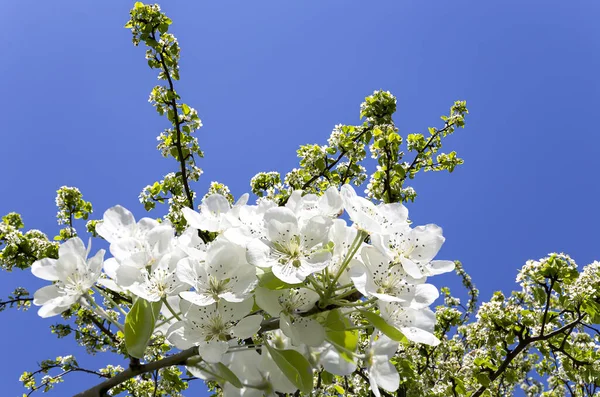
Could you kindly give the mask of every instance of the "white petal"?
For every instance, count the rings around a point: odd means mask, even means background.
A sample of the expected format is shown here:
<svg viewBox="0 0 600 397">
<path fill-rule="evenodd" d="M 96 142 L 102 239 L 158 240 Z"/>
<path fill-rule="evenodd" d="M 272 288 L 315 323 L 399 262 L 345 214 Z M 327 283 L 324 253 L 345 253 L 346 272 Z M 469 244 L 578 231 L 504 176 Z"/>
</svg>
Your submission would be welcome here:
<svg viewBox="0 0 600 397">
<path fill-rule="evenodd" d="M 177 264 L 176 274 L 179 280 L 195 287 L 197 283 L 200 278 L 208 278 L 205 269 L 199 264 L 198 260 L 189 257 L 181 259 Z"/>
<path fill-rule="evenodd" d="M 75 254 L 71 252 L 68 252 L 58 258 L 56 265 L 56 269 L 58 276 L 60 280 L 65 280 L 70 277 L 75 273 L 79 273 L 81 269 L 86 269 L 87 267 L 83 257 Z"/>
<path fill-rule="evenodd" d="M 303 318 L 301 317 L 289 318 L 285 315 L 281 315 L 281 328 L 287 336 L 292 338 L 293 341 L 296 345 L 300 343 L 313 347 L 318 347 L 325 341 L 325 331 L 322 325 L 312 318 Z M 288 332 L 285 331 L 287 327 Z"/>
<path fill-rule="evenodd" d="M 387 278 L 391 259 L 386 255 L 374 247 L 372 246 L 364 246 L 361 250 L 361 257 L 365 266 L 366 266 L 372 276 L 373 276 L 374 280 L 383 280 Z"/>
<path fill-rule="evenodd" d="M 148 235 L 149 231 L 158 226 L 161 225 L 157 220 L 151 218 L 145 217 L 141 219 L 140 219 L 137 224 L 137 229 L 135 235 L 137 238 L 141 238 L 143 239 Z"/>
<path fill-rule="evenodd" d="M 373 283 L 370 277 L 368 276 L 366 267 L 361 262 L 357 262 L 351 266 L 350 271 L 350 277 L 356 289 L 364 295 L 368 296 L 377 290 L 377 287 Z"/>
<path fill-rule="evenodd" d="M 276 219 L 272 219 L 266 224 L 267 228 L 267 233 L 268 239 L 272 242 L 277 242 L 285 244 L 292 240 L 293 237 L 299 235 L 298 226 L 295 222 L 281 222 Z"/>
<path fill-rule="evenodd" d="M 246 301 L 238 303 L 234 303 L 223 301 L 222 300 L 219 304 L 218 310 L 221 315 L 225 321 L 236 321 L 240 320 L 248 314 L 250 313 L 254 304 L 254 299 L 247 299 Z"/>
<path fill-rule="evenodd" d="M 320 362 L 323 366 L 325 370 L 333 374 L 341 376 L 345 376 L 349 375 L 356 370 L 356 363 L 351 363 L 344 359 L 334 347 L 330 346 L 321 354 L 320 358 Z"/>
<path fill-rule="evenodd" d="M 400 380 L 398 372 L 396 368 L 388 361 L 379 362 L 373 367 L 369 369 L 369 373 L 375 380 L 378 386 L 387 391 L 392 392 L 398 389 Z"/>
<path fill-rule="evenodd" d="M 212 304 L 216 302 L 212 296 L 205 294 L 199 294 L 193 291 L 184 291 L 179 294 L 181 298 L 193 304 L 200 306 L 207 306 Z"/>
<path fill-rule="evenodd" d="M 203 216 L 197 212 L 187 207 L 183 207 L 182 210 L 183 215 L 189 225 L 194 228 L 198 230 L 204 230 L 203 228 L 205 225 Z"/>
<path fill-rule="evenodd" d="M 245 339 L 251 337 L 257 333 L 260 328 L 262 320 L 262 315 L 253 315 L 244 318 L 237 323 L 231 330 L 233 336 L 241 339 Z"/>
<path fill-rule="evenodd" d="M 56 267 L 57 259 L 45 258 L 34 262 L 31 267 L 31 270 L 34 275 L 39 278 L 50 281 L 55 281 L 59 280 L 59 275 Z"/>
<path fill-rule="evenodd" d="M 453 271 L 455 268 L 455 264 L 453 261 L 443 260 L 435 260 L 431 261 L 428 267 L 429 271 L 429 275 L 433 276 Z"/>
<path fill-rule="evenodd" d="M 255 291 L 255 296 L 256 304 L 270 315 L 274 317 L 278 317 L 282 309 L 281 305 L 279 303 L 280 298 L 283 297 L 286 291 L 278 291 L 270 290 L 266 288 L 258 287 Z"/>
<path fill-rule="evenodd" d="M 332 223 L 331 219 L 320 216 L 316 216 L 311 218 L 303 228 L 301 232 L 302 234 L 304 245 L 305 247 L 310 248 L 320 243 L 325 243 L 327 240 L 329 228 L 331 227 Z"/>
<path fill-rule="evenodd" d="M 33 304 L 38 306 L 43 305 L 52 300 L 62 297 L 56 285 L 52 284 L 39 289 L 34 293 L 34 297 Z"/>
<path fill-rule="evenodd" d="M 124 289 L 117 285 L 115 281 L 111 279 L 103 278 L 98 278 L 97 283 L 115 292 L 124 292 Z"/>
<path fill-rule="evenodd" d="M 399 347 L 399 343 L 395 341 L 384 335 L 381 335 L 376 341 L 372 341 L 371 346 L 372 351 L 375 356 L 384 356 L 388 358 L 388 359 L 394 356 Z"/>
<path fill-rule="evenodd" d="M 416 290 L 416 293 L 411 304 L 411 307 L 416 309 L 428 307 L 430 305 L 439 297 L 439 293 L 437 289 L 434 285 L 430 284 L 421 284 L 415 286 Z"/>
<path fill-rule="evenodd" d="M 241 265 L 233 272 L 228 285 L 231 290 L 221 294 L 218 296 L 230 302 L 240 302 L 248 298 L 258 283 L 258 280 L 256 276 L 256 268 L 249 265 Z"/>
<path fill-rule="evenodd" d="M 114 258 L 110 258 L 105 261 L 104 262 L 103 266 L 105 274 L 109 277 L 114 280 L 116 279 L 117 271 L 120 266 L 119 262 Z"/>
<path fill-rule="evenodd" d="M 201 342 L 198 346 L 198 350 L 201 357 L 202 355 L 202 359 L 209 363 L 216 363 L 220 362 L 223 356 L 227 351 L 229 346 L 228 346 L 227 342 L 221 341 L 212 341 L 208 342 Z"/>
<path fill-rule="evenodd" d="M 411 254 L 411 258 L 422 263 L 429 263 L 437 254 L 445 240 L 442 234 L 442 229 L 438 226 L 433 224 L 429 224 L 424 226 L 419 226 L 413 229 L 410 234 L 410 242 L 414 247 L 414 248 Z"/>
<path fill-rule="evenodd" d="M 122 238 L 131 236 L 135 227 L 135 220 L 131 212 L 121 206 L 117 205 L 105 211 L 103 218 L 103 222 L 96 226 L 96 232 L 107 241 L 111 244 Z"/>
<path fill-rule="evenodd" d="M 413 327 L 401 327 L 400 329 L 405 336 L 410 340 L 417 343 L 421 343 L 432 346 L 436 346 L 440 344 L 440 340 L 432 334 L 419 328 Z"/>
<path fill-rule="evenodd" d="M 85 258 L 86 256 L 86 250 L 83 241 L 78 237 L 73 237 L 64 243 L 60 245 L 59 250 L 59 258 L 68 254 Z"/>
<path fill-rule="evenodd" d="M 265 212 L 264 217 L 265 222 L 268 223 L 275 220 L 281 223 L 287 223 L 298 224 L 296 216 L 293 211 L 288 208 L 284 207 L 276 207 L 270 209 Z"/>
<path fill-rule="evenodd" d="M 184 350 L 194 346 L 193 341 L 187 340 L 184 336 L 184 321 L 180 321 L 175 323 L 170 326 L 167 332 L 167 339 L 171 344 L 175 346 L 179 349 Z"/>
<path fill-rule="evenodd" d="M 293 264 L 291 261 L 283 264 L 277 263 L 272 266 L 272 271 L 275 276 L 282 281 L 289 284 L 298 284 L 303 282 L 306 276 L 303 276 Z"/>
<path fill-rule="evenodd" d="M 146 248 L 142 241 L 137 239 L 127 237 L 129 238 L 123 238 L 111 243 L 110 248 L 110 252 L 115 258 L 119 260 L 127 258 L 135 254 L 141 253 L 145 254 Z M 146 262 L 139 265 L 142 266 L 146 266 Z"/>
<path fill-rule="evenodd" d="M 218 215 L 227 213 L 231 207 L 228 200 L 223 196 L 219 194 L 212 194 L 202 200 L 202 210 L 208 209 L 212 213 Z"/>
<path fill-rule="evenodd" d="M 142 281 L 142 273 L 141 269 L 132 266 L 122 265 L 117 269 L 116 280 L 115 280 L 118 285 L 125 288 L 128 288 L 134 284 Z"/>
<path fill-rule="evenodd" d="M 104 254 L 105 256 L 105 250 L 101 248 L 92 258 L 88 259 L 87 264 L 89 269 L 94 275 L 98 277 L 100 275 L 103 264 Z"/>
<path fill-rule="evenodd" d="M 43 305 L 38 311 L 38 315 L 43 318 L 46 318 L 55 316 L 69 309 L 70 305 L 66 306 L 60 306 L 50 303 Z"/>
<path fill-rule="evenodd" d="M 256 239 L 251 241 L 247 244 L 246 250 L 246 258 L 248 262 L 252 265 L 259 267 L 271 267 L 275 261 L 270 258 L 270 248 L 260 240 Z"/>
<path fill-rule="evenodd" d="M 343 207 L 343 202 L 339 192 L 336 187 L 332 186 L 327 189 L 323 195 L 319 198 L 318 203 L 320 211 L 325 215 L 330 216 L 336 216 L 342 211 Z"/>
<path fill-rule="evenodd" d="M 402 256 L 400 260 L 403 268 L 407 274 L 414 278 L 418 279 L 423 277 L 423 275 L 418 265 L 411 260 L 403 256 Z"/>
<path fill-rule="evenodd" d="M 167 224 L 162 224 L 154 228 L 148 232 L 146 239 L 149 245 L 152 249 L 152 253 L 156 256 L 162 255 L 163 254 L 170 250 L 175 240 L 175 231 L 173 227 Z"/>
</svg>

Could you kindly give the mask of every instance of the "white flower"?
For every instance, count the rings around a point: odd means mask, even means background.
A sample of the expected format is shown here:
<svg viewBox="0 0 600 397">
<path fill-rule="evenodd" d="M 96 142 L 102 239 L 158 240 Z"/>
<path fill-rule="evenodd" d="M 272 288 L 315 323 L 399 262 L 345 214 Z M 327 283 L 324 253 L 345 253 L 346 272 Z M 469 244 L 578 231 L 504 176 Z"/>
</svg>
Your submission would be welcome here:
<svg viewBox="0 0 600 397">
<path fill-rule="evenodd" d="M 128 286 L 126 289 L 139 297 L 152 302 L 157 302 L 166 297 L 176 295 L 181 292 L 189 289 L 189 284 L 182 283 L 176 276 L 177 264 L 185 254 L 182 251 L 176 250 L 161 257 L 158 262 L 153 264 L 148 268 L 139 269 L 131 266 L 120 266 L 117 272 L 118 280 Z"/>
<path fill-rule="evenodd" d="M 233 226 L 237 226 L 239 223 L 238 215 L 239 207 L 245 205 L 248 199 L 248 194 L 243 195 L 232 208 L 227 199 L 223 196 L 219 194 L 213 194 L 203 199 L 200 208 L 200 213 L 186 207 L 182 208 L 182 212 L 189 225 L 199 230 L 205 230 L 211 232 L 221 232 L 226 229 Z"/>
<path fill-rule="evenodd" d="M 281 280 L 290 284 L 301 283 L 308 275 L 324 269 L 327 265 L 332 253 L 322 248 L 325 242 L 326 244 L 328 231 L 332 220 L 321 216 L 316 216 L 310 219 L 304 227 L 300 228 L 297 217 L 290 209 L 283 207 L 269 209 L 265 214 L 265 219 L 267 227 L 267 239 L 254 239 L 247 246 L 247 259 L 250 264 L 260 267 L 271 267 L 274 275 Z"/>
<path fill-rule="evenodd" d="M 229 346 L 226 340 L 230 337 L 244 339 L 252 336 L 259 330 L 262 319 L 262 315 L 255 315 L 244 317 L 252 310 L 253 300 L 249 299 L 240 303 L 221 302 L 206 306 L 191 305 L 187 302 L 182 300 L 180 306 L 182 314 L 182 320 L 172 325 L 168 332 L 168 340 L 178 348 L 183 350 L 196 345 L 203 360 L 213 363 L 219 362 Z"/>
<path fill-rule="evenodd" d="M 207 247 L 203 241 L 198 234 L 198 230 L 192 227 L 188 227 L 181 235 L 176 238 L 175 246 L 184 252 L 189 256 L 195 259 L 200 260 L 205 260 Z"/>
<path fill-rule="evenodd" d="M 335 219 L 329 231 L 329 240 L 334 243 L 333 250 L 333 255 L 328 266 L 329 272 L 334 275 L 338 273 L 341 265 L 346 258 L 348 254 L 349 249 L 355 241 L 358 231 L 356 228 L 347 226 L 346 221 L 341 219 Z M 340 276 L 338 280 L 340 284 L 345 285 L 351 282 L 349 275 L 350 269 L 353 266 L 358 266 L 359 258 L 356 253 L 353 258 L 350 259 L 350 264 Z M 360 253 L 360 248 L 355 252 Z"/>
<path fill-rule="evenodd" d="M 293 288 L 278 290 L 270 290 L 266 288 L 260 287 L 255 290 L 255 297 L 257 305 L 273 317 L 278 317 L 281 312 L 288 314 L 296 314 L 306 312 L 313 308 L 315 304 L 319 299 L 319 295 L 313 291 L 305 288 Z"/>
<path fill-rule="evenodd" d="M 241 302 L 248 298 L 258 281 L 256 275 L 256 268 L 246 263 L 244 249 L 222 238 L 218 238 L 210 246 L 207 252 L 205 262 L 191 257 L 182 259 L 178 264 L 177 275 L 180 280 L 192 286 L 196 291 L 185 291 L 180 294 L 183 299 L 200 306 L 204 306 L 214 303 L 220 299 L 230 302 Z"/>
<path fill-rule="evenodd" d="M 380 397 L 380 393 L 379 388 L 392 392 L 398 390 L 400 378 L 397 370 L 390 360 L 395 354 L 398 348 L 398 343 L 392 340 L 385 335 L 381 335 L 377 340 L 371 339 L 370 348 L 366 351 L 367 360 L 366 358 L 368 376 L 372 392 L 378 397 Z"/>
<path fill-rule="evenodd" d="M 382 317 L 389 323 L 399 329 L 410 340 L 417 343 L 421 343 L 433 346 L 439 345 L 440 341 L 433 333 L 436 321 L 435 314 L 429 308 L 425 307 L 416 308 L 414 307 L 406 307 L 396 302 L 380 302 L 378 303 Z"/>
<path fill-rule="evenodd" d="M 280 327 L 284 334 L 289 337 L 294 345 L 298 345 L 303 344 L 314 347 L 321 345 L 325 338 L 325 331 L 322 325 L 313 318 L 300 316 L 299 314 L 308 311 L 313 308 L 319 298 L 318 294 L 310 290 L 303 288 L 293 288 L 281 290 L 271 290 L 259 287 L 255 292 L 256 304 L 273 317 L 280 317 Z"/>
<path fill-rule="evenodd" d="M 49 317 L 57 315 L 68 309 L 72 305 L 94 285 L 100 276 L 105 250 L 99 250 L 96 255 L 87 260 L 90 246 L 86 249 L 80 238 L 75 237 L 70 239 L 59 247 L 59 259 L 44 258 L 33 263 L 31 269 L 32 273 L 37 277 L 46 280 L 55 282 L 54 284 L 41 288 L 35 292 L 33 303 L 38 306 L 42 306 L 37 313 L 42 317 Z"/>
<path fill-rule="evenodd" d="M 268 200 L 260 200 L 257 205 L 250 206 L 246 205 L 240 207 L 238 215 L 241 224 L 237 227 L 232 227 L 225 230 L 224 235 L 227 239 L 241 246 L 245 247 L 251 241 L 258 238 L 266 238 L 266 228 L 264 220 L 264 215 L 269 209 L 278 207 L 275 202 Z"/>
<path fill-rule="evenodd" d="M 381 204 L 376 206 L 370 201 L 362 197 L 358 196 L 352 186 L 347 184 L 342 186 L 341 191 L 341 195 L 345 209 L 348 213 L 352 221 L 360 228 L 370 233 L 389 234 L 404 229 L 408 227 L 408 210 L 401 203 Z"/>
<path fill-rule="evenodd" d="M 301 225 L 313 217 L 319 215 L 331 218 L 336 218 L 343 210 L 343 201 L 336 187 L 332 186 L 325 191 L 320 197 L 314 194 L 308 194 L 304 195 L 302 190 L 294 190 L 286 203 L 286 207 L 290 209 L 295 213 L 299 220 Z"/>
<path fill-rule="evenodd" d="M 372 296 L 384 301 L 411 301 L 416 293 L 416 284 L 423 281 L 411 278 L 403 269 L 401 265 L 394 265 L 390 258 L 372 246 L 366 246 L 362 248 L 361 256 L 364 262 L 355 264 L 351 269 L 350 276 L 357 290 L 366 296 Z"/>
<path fill-rule="evenodd" d="M 107 209 L 103 216 L 103 221 L 96 226 L 96 232 L 107 241 L 111 244 L 119 240 L 129 238 L 144 239 L 148 232 L 154 228 L 160 225 L 156 220 L 149 218 L 142 218 L 137 224 L 131 212 L 122 206 L 118 205 Z"/>
<path fill-rule="evenodd" d="M 343 358 L 335 347 L 331 343 L 326 342 L 322 351 L 319 358 L 319 362 L 323 367 L 327 371 L 333 374 L 341 376 L 347 376 L 353 373 L 356 369 L 356 363 L 350 362 Z"/>
<path fill-rule="evenodd" d="M 407 229 L 388 235 L 371 235 L 373 245 L 381 250 L 391 257 L 394 263 L 401 263 L 404 269 L 411 277 L 418 278 L 436 275 L 448 272 L 454 269 L 454 262 L 450 261 L 432 261 L 439 251 L 445 239 L 442 235 L 442 229 L 433 224 L 423 226 L 419 226 L 413 229 Z"/>
</svg>

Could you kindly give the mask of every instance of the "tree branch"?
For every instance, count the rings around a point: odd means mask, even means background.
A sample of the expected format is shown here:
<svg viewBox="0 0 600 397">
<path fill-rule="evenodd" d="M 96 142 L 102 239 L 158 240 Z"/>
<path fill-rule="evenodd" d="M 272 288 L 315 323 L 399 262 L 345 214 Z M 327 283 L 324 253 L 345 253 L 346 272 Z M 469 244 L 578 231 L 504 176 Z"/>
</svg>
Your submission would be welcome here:
<svg viewBox="0 0 600 397">
<path fill-rule="evenodd" d="M 188 349 L 176 354 L 167 357 L 157 361 L 129 368 L 115 376 L 81 393 L 75 395 L 74 397 L 106 397 L 108 396 L 107 392 L 112 388 L 138 375 L 155 371 L 167 367 L 179 365 L 184 365 L 187 360 L 192 357 L 198 355 L 198 351 L 197 347 L 192 347 Z"/>
<path fill-rule="evenodd" d="M 16 298 L 14 299 L 9 300 L 5 301 L 0 301 L 0 311 L 2 311 L 3 310 L 5 306 L 11 305 L 15 303 L 31 301 L 34 299 L 32 298 Z"/>
<path fill-rule="evenodd" d="M 502 363 L 494 373 L 490 375 L 490 383 L 496 380 L 507 368 L 512 361 L 527 347 L 532 343 L 551 339 L 553 337 L 573 328 L 582 320 L 583 316 L 579 316 L 577 319 L 552 332 L 545 335 L 539 335 L 535 337 L 523 338 L 515 348 L 509 353 L 507 355 Z M 488 387 L 482 385 L 471 397 L 478 397 L 482 395 L 487 388 Z"/>
<path fill-rule="evenodd" d="M 164 60 L 162 49 L 158 55 L 157 53 L 157 59 L 160 63 L 167 79 L 169 86 L 169 90 L 173 93 L 173 97 L 169 103 L 173 111 L 174 123 L 176 130 L 176 136 L 175 145 L 177 150 L 179 163 L 180 163 L 181 177 L 189 207 L 194 210 L 193 196 L 189 187 L 187 175 L 187 170 L 181 144 L 181 131 L 179 118 L 179 114 L 175 97 L 175 93 L 173 81 L 168 68 Z M 156 37 L 154 32 L 149 36 L 156 41 Z"/>
</svg>

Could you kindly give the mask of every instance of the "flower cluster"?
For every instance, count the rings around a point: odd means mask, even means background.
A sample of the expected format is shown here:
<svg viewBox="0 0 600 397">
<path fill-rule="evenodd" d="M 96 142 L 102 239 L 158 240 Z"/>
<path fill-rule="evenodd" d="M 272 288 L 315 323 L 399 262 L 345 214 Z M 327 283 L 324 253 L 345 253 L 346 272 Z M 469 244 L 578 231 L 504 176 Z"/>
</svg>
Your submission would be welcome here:
<svg viewBox="0 0 600 397">
<path fill-rule="evenodd" d="M 188 369 L 197 377 L 220 382 L 226 395 L 243 395 L 304 392 L 312 390 L 313 371 L 322 367 L 331 374 L 343 376 L 365 367 L 373 393 L 398 390 L 400 380 L 396 367 L 389 362 L 401 344 L 411 342 L 435 346 L 441 342 L 434 336 L 435 316 L 429 307 L 439 296 L 438 289 L 427 282 L 428 278 L 454 269 L 454 262 L 433 260 L 444 241 L 441 228 L 435 225 L 412 227 L 405 207 L 399 203 L 377 205 L 358 195 L 350 185 L 343 185 L 340 192 L 333 186 L 319 196 L 294 190 L 283 207 L 264 197 L 249 206 L 247 194 L 233 204 L 221 194 L 206 195 L 198 212 L 184 207 L 182 212 L 189 227 L 179 234 L 171 224 L 147 218 L 136 221 L 131 212 L 120 206 L 109 208 L 95 231 L 110 244 L 111 258 L 104 260 L 103 249 L 90 259 L 80 238 L 72 238 L 60 246 L 58 259 L 44 259 L 33 263 L 32 271 L 34 275 L 54 283 L 35 292 L 34 304 L 42 306 L 39 313 L 42 317 L 56 315 L 78 303 L 115 322 L 94 299 L 93 290 L 108 299 L 114 293 L 133 301 L 132 307 L 120 307 L 126 316 L 124 329 L 129 354 L 135 356 L 134 346 L 148 342 L 139 336 L 162 333 L 170 344 L 181 350 L 196 349 L 199 359 L 188 361 Z M 154 321 L 138 321 L 146 309 Z"/>
</svg>

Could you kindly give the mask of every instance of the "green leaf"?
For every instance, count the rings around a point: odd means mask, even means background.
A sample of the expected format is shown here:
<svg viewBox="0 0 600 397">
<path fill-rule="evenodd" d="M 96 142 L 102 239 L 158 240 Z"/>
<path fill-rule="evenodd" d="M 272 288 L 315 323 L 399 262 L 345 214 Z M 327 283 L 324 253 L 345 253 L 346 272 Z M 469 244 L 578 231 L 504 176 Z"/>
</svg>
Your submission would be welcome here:
<svg viewBox="0 0 600 397">
<path fill-rule="evenodd" d="M 155 324 L 160 312 L 162 306 L 162 302 L 149 302 L 143 299 L 138 298 L 127 315 L 125 320 L 124 331 L 125 343 L 128 354 L 136 358 L 142 359 L 147 345 L 153 333 Z"/>
<path fill-rule="evenodd" d="M 401 331 L 389 324 L 382 318 L 378 315 L 374 313 L 367 311 L 360 310 L 361 314 L 374 326 L 390 338 L 395 341 L 406 343 L 408 342 L 408 340 Z"/>
<path fill-rule="evenodd" d="M 480 384 L 488 388 L 491 382 L 489 377 L 488 374 L 483 373 L 479 373 L 475 375 L 476 377 L 476 378 Z"/>
<path fill-rule="evenodd" d="M 341 314 L 339 309 L 329 311 L 327 317 L 323 326 L 328 329 L 334 331 L 342 331 L 346 330 L 347 326 L 344 316 Z"/>
<path fill-rule="evenodd" d="M 279 350 L 266 343 L 265 345 L 271 356 L 275 362 L 287 378 L 291 382 L 303 393 L 308 394 L 312 391 L 313 385 L 313 374 L 311 365 L 303 355 L 294 350 Z"/>
<path fill-rule="evenodd" d="M 327 371 L 323 370 L 321 374 L 321 381 L 326 385 L 332 384 L 334 380 L 334 375 L 330 373 Z"/>
<path fill-rule="evenodd" d="M 341 386 L 336 384 L 337 385 L 334 385 L 335 390 L 341 395 L 345 395 L 345 391 Z"/>
<path fill-rule="evenodd" d="M 182 104 L 182 108 L 184 115 L 186 115 L 190 113 L 190 107 L 186 104 Z"/>
<path fill-rule="evenodd" d="M 327 339 L 336 349 L 343 358 L 347 361 L 353 363 L 354 359 L 352 352 L 354 352 L 357 350 L 358 342 L 358 333 L 356 330 L 352 331 L 338 331 L 326 330 Z"/>
<path fill-rule="evenodd" d="M 223 363 L 219 362 L 216 366 L 218 370 L 219 374 L 222 378 L 230 383 L 237 388 L 242 388 L 243 386 L 241 382 L 237 376 L 226 366 Z"/>
<path fill-rule="evenodd" d="M 456 377 L 452 377 L 453 381 L 454 379 L 454 385 L 455 383 L 454 389 L 458 395 L 465 395 L 467 392 L 466 387 L 465 389 L 464 383 L 460 378 Z"/>
</svg>

